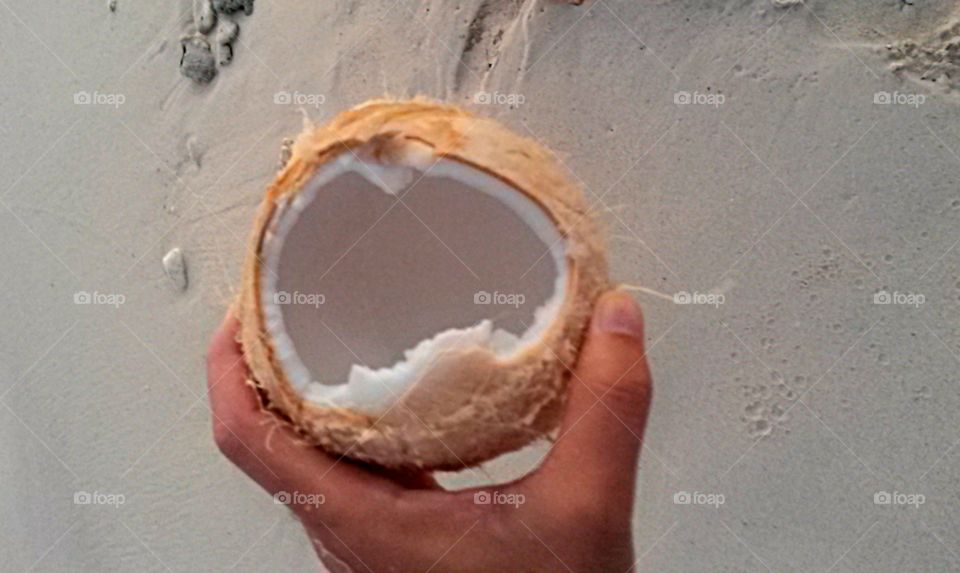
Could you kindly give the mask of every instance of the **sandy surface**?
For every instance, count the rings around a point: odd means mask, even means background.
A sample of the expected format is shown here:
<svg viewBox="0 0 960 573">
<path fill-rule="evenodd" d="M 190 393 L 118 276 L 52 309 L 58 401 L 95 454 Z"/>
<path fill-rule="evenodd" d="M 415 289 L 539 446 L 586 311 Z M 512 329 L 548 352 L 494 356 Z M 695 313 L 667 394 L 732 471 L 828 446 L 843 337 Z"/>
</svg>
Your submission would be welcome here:
<svg viewBox="0 0 960 573">
<path fill-rule="evenodd" d="M 582 7 L 540 1 L 258 2 L 252 15 L 241 15 L 231 61 L 205 86 L 180 75 L 181 37 L 191 32 L 192 2 L 97 1 L 55 7 L 47 1 L 0 0 L 0 181 L 0 297 L 4 310 L 0 335 L 0 549 L 4 571 L 110 571 L 315 570 L 313 554 L 295 520 L 219 456 L 210 438 L 203 372 L 204 345 L 236 286 L 251 214 L 276 165 L 282 142 L 302 125 L 298 101 L 315 121 L 372 96 L 424 94 L 467 105 L 549 145 L 580 180 L 609 224 L 615 275 L 669 295 L 685 291 L 702 304 L 682 305 L 640 294 L 646 313 L 657 393 L 642 464 L 636 524 L 637 554 L 645 571 L 731 571 L 940 572 L 960 569 L 960 379 L 960 99 L 957 94 L 960 8 L 955 2 L 738 0 L 725 2 L 588 0 Z M 533 452 L 490 466 L 490 477 L 508 476 L 535 457 Z M 897 492 L 892 505 L 874 503 L 878 492 Z M 104 504 L 74 503 L 86 491 Z M 873 303 L 883 288 L 893 303 Z"/>
</svg>

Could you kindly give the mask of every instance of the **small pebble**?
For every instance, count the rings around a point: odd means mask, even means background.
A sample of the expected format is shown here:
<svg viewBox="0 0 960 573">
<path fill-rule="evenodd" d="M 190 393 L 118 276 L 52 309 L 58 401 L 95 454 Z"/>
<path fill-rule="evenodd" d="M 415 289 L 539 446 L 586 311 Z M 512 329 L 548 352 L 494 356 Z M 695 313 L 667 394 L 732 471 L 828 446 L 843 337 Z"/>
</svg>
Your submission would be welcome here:
<svg viewBox="0 0 960 573">
<path fill-rule="evenodd" d="M 216 13 L 210 0 L 194 0 L 194 22 L 198 30 L 201 34 L 205 34 L 212 30 L 217 21 Z"/>
<path fill-rule="evenodd" d="M 179 248 L 174 248 L 165 255 L 162 260 L 165 273 L 174 283 L 180 292 L 186 290 L 188 284 L 187 271 L 184 258 L 182 252 Z"/>
<path fill-rule="evenodd" d="M 232 61 L 233 53 L 232 43 L 237 37 L 239 33 L 239 26 L 231 20 L 222 18 L 218 26 L 216 36 L 216 41 L 218 45 L 218 61 L 221 66 L 227 65 Z"/>
<path fill-rule="evenodd" d="M 216 42 L 222 44 L 228 44 L 233 42 L 237 37 L 239 33 L 239 27 L 236 22 L 229 19 L 222 19 L 219 24 L 216 35 Z"/>
<path fill-rule="evenodd" d="M 223 14 L 231 14 L 241 10 L 248 16 L 253 13 L 253 8 L 254 0 L 213 0 L 213 6 L 216 11 Z"/>
<path fill-rule="evenodd" d="M 182 42 L 183 52 L 180 65 L 181 73 L 187 77 L 198 83 L 208 83 L 217 75 L 216 62 L 209 43 L 201 37 L 192 37 Z"/>
<path fill-rule="evenodd" d="M 112 12 L 116 12 L 117 6 L 117 0 L 109 0 L 108 5 L 109 10 Z"/>
<path fill-rule="evenodd" d="M 218 62 L 220 66 L 225 66 L 229 64 L 232 60 L 233 56 L 233 50 L 232 45 L 228 44 L 220 44 L 217 51 L 218 55 Z"/>
</svg>

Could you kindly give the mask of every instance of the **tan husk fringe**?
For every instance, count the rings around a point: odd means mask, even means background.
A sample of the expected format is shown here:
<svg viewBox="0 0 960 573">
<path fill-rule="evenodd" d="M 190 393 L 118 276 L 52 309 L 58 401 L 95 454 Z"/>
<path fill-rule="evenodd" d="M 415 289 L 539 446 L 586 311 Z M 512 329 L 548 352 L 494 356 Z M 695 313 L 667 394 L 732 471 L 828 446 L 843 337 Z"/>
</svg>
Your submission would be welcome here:
<svg viewBox="0 0 960 573">
<path fill-rule="evenodd" d="M 589 216 L 583 194 L 549 152 L 531 140 L 517 136 L 490 119 L 478 117 L 454 106 L 417 99 L 410 101 L 373 100 L 342 113 L 325 126 L 307 128 L 294 142 L 291 159 L 269 188 L 256 216 L 237 309 L 242 325 L 240 337 L 246 359 L 264 408 L 277 414 L 306 440 L 332 453 L 395 469 L 453 470 L 476 465 L 503 453 L 518 449 L 557 427 L 565 402 L 566 386 L 596 298 L 609 287 L 605 250 L 596 222 Z M 529 197 L 549 215 L 566 241 L 568 276 L 565 298 L 556 316 L 539 339 L 508 360 L 497 359 L 490 351 L 477 347 L 442 355 L 431 368 L 392 408 L 378 416 L 324 406 L 303 400 L 287 379 L 266 331 L 260 300 L 261 247 L 277 201 L 299 192 L 321 165 L 349 152 L 387 164 L 411 162 L 411 157 L 454 160 L 493 175 Z"/>
</svg>

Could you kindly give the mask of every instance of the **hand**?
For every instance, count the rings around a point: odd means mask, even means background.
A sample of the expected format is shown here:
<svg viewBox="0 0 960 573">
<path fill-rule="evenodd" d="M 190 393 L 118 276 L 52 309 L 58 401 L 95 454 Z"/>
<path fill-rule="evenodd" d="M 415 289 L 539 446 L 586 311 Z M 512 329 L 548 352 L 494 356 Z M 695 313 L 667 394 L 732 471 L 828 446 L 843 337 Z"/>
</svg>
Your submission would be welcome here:
<svg viewBox="0 0 960 573">
<path fill-rule="evenodd" d="M 570 385 L 569 401 L 558 439 L 540 469 L 517 481 L 499 486 L 452 492 L 441 489 L 427 473 L 399 475 L 332 456 L 302 443 L 294 432 L 261 410 L 255 392 L 246 382 L 248 374 L 237 339 L 238 321 L 229 315 L 212 340 L 208 356 L 208 381 L 215 441 L 226 457 L 273 495 L 283 495 L 301 521 L 321 559 L 331 571 L 466 572 L 564 571 L 625 573 L 634 567 L 631 526 L 637 465 L 651 397 L 651 379 L 644 353 L 642 315 L 629 294 L 614 290 L 600 299 Z M 475 503 L 475 493 L 494 491 L 502 499 L 524 502 L 519 504 Z"/>
</svg>

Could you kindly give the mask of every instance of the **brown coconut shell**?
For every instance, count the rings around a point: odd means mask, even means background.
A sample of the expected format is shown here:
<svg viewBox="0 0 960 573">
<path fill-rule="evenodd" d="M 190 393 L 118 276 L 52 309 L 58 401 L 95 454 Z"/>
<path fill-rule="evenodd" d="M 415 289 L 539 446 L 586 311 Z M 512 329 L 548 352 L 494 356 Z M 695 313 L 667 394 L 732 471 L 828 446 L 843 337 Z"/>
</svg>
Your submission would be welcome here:
<svg viewBox="0 0 960 573">
<path fill-rule="evenodd" d="M 410 101 L 373 100 L 341 113 L 325 126 L 307 128 L 294 142 L 291 158 L 270 187 L 256 215 L 238 303 L 242 345 L 254 386 L 258 388 L 263 407 L 279 416 L 309 442 L 328 452 L 394 469 L 453 470 L 473 466 L 547 435 L 558 426 L 565 401 L 569 370 L 575 362 L 596 298 L 609 287 L 604 245 L 580 188 L 570 180 L 554 156 L 535 142 L 512 133 L 493 120 L 477 116 L 455 106 L 418 99 Z M 498 359 L 490 351 L 477 347 L 443 356 L 391 409 L 377 416 L 317 404 L 302 399 L 289 382 L 266 330 L 260 302 L 261 251 L 265 234 L 277 201 L 297 193 L 319 168 L 339 155 L 350 152 L 385 163 L 422 163 L 425 154 L 460 162 L 499 178 L 532 200 L 548 214 L 566 241 L 567 281 L 565 297 L 555 318 L 539 339 L 508 360 Z"/>
</svg>

